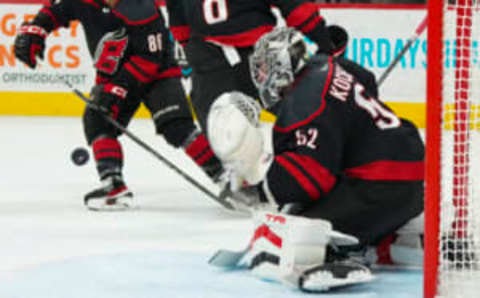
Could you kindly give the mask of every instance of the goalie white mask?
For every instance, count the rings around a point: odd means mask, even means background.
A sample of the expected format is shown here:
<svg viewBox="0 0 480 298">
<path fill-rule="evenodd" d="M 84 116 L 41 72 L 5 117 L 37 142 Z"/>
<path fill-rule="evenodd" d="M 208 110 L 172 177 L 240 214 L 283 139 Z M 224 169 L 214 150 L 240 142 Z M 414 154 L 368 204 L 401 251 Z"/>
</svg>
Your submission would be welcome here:
<svg viewBox="0 0 480 298">
<path fill-rule="evenodd" d="M 304 35 L 292 28 L 280 27 L 264 35 L 255 45 L 253 54 L 250 57 L 250 68 L 252 79 L 258 89 L 262 103 L 265 108 L 269 108 L 276 104 L 280 99 L 282 89 L 289 86 L 294 80 L 294 75 L 300 71 L 305 65 L 306 61 L 317 51 L 317 46 L 312 42 L 307 39 Z"/>
</svg>

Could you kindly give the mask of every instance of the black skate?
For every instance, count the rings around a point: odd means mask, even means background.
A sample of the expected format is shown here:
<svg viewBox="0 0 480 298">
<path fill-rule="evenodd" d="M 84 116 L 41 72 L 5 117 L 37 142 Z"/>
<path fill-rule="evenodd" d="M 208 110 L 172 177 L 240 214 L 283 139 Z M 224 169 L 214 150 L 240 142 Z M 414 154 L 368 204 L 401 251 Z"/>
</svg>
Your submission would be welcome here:
<svg viewBox="0 0 480 298">
<path fill-rule="evenodd" d="M 119 177 L 112 176 L 102 180 L 103 186 L 88 193 L 84 198 L 84 204 L 88 209 L 96 211 L 113 211 L 130 209 L 134 207 L 133 194 L 129 191 L 122 178 Z"/>
</svg>

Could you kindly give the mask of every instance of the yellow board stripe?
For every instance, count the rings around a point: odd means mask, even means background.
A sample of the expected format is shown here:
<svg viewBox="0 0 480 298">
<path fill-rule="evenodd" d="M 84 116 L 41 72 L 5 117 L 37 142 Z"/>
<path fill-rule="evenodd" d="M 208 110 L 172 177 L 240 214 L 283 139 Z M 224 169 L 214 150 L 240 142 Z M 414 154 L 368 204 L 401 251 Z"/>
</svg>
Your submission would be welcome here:
<svg viewBox="0 0 480 298">
<path fill-rule="evenodd" d="M 85 103 L 72 93 L 61 93 L 33 92 L 0 92 L 0 115 L 15 115 L 38 116 L 82 116 L 85 107 Z M 142 106 L 136 114 L 136 116 L 143 118 L 149 118 L 150 114 L 147 109 Z"/>
<path fill-rule="evenodd" d="M 72 93 L 56 92 L 0 92 L 0 115 L 16 115 L 39 116 L 79 116 L 83 114 L 85 104 Z M 388 105 L 401 117 L 412 120 L 419 128 L 425 128 L 425 103 L 388 102 Z M 275 116 L 268 112 L 263 110 L 260 116 L 261 120 L 267 122 L 275 122 Z M 143 105 L 136 114 L 136 117 L 143 118 L 150 118 L 150 113 Z"/>
</svg>

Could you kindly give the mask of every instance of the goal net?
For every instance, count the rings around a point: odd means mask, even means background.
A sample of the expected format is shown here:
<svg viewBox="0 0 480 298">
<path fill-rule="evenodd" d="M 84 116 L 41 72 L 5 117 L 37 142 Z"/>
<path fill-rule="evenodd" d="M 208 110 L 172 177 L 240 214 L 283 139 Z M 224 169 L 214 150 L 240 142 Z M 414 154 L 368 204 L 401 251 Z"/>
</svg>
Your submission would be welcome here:
<svg viewBox="0 0 480 298">
<path fill-rule="evenodd" d="M 430 0 L 428 6 L 427 110 L 426 201 L 424 289 L 425 297 L 480 297 L 480 114 L 480 0 Z"/>
</svg>

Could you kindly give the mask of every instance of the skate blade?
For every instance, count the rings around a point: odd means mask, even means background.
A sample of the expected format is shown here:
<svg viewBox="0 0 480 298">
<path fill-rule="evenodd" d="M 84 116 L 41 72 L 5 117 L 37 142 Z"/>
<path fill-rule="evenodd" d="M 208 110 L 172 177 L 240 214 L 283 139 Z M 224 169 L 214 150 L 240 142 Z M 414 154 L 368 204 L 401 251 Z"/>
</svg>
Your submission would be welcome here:
<svg viewBox="0 0 480 298">
<path fill-rule="evenodd" d="M 371 282 L 376 278 L 370 272 L 366 271 L 355 271 L 351 272 L 344 278 L 338 278 L 334 277 L 332 273 L 327 271 L 319 271 L 321 272 L 313 273 L 303 280 L 300 284 L 300 288 L 302 291 L 314 293 L 317 292 L 324 292 L 336 289 L 358 285 Z"/>
<path fill-rule="evenodd" d="M 110 211 L 114 212 L 119 211 L 127 211 L 129 210 L 138 209 L 134 201 L 131 193 L 129 192 L 124 194 L 120 194 L 120 197 L 115 198 L 103 199 L 93 199 L 86 202 L 86 206 L 88 210 L 95 211 Z"/>
</svg>

